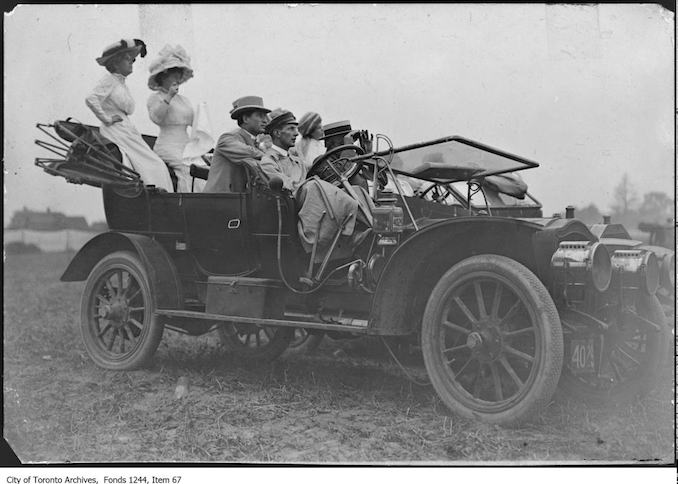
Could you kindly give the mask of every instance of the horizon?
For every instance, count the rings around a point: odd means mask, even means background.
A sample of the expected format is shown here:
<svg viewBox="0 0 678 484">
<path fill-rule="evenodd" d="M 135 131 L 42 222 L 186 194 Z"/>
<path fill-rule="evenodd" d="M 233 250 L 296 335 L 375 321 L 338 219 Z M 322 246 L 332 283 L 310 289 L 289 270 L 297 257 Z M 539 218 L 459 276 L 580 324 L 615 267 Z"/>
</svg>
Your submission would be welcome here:
<svg viewBox="0 0 678 484">
<path fill-rule="evenodd" d="M 42 214 L 49 213 L 61 214 L 67 217 L 84 217 L 89 226 L 98 223 L 107 223 L 105 215 L 101 219 L 92 220 L 88 219 L 83 213 L 71 213 L 60 210 L 53 210 L 49 207 L 42 209 L 35 209 L 24 206 L 13 211 L 7 221 L 2 227 L 7 229 L 13 217 L 18 213 L 25 211 Z M 593 202 L 575 205 L 575 218 L 577 212 L 583 210 L 593 207 L 600 211 L 601 215 L 615 215 L 614 209 L 609 207 L 614 203 L 610 201 L 608 207 L 600 206 Z M 654 191 L 648 191 L 646 192 L 637 192 L 636 201 L 630 208 L 630 212 L 635 212 L 641 206 L 644 196 L 650 193 L 657 193 Z M 672 201 L 675 205 L 675 198 L 673 194 L 665 193 Z M 565 210 L 564 206 L 562 211 L 556 212 L 564 216 Z M 545 218 L 550 216 L 543 208 Z M 533 193 L 528 191 L 528 193 L 538 199 Z M 632 183 L 630 188 L 635 189 Z M 669 219 L 675 221 L 675 217 Z M 614 223 L 614 219 L 611 221 Z"/>
</svg>

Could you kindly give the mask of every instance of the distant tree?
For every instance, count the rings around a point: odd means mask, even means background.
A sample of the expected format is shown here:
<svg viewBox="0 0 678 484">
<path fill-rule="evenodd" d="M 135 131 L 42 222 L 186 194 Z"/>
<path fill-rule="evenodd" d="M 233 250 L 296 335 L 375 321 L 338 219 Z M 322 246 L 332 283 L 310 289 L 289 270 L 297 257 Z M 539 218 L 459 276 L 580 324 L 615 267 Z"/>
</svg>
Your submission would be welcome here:
<svg viewBox="0 0 678 484">
<path fill-rule="evenodd" d="M 624 217 L 634 208 L 638 200 L 635 189 L 629 180 L 628 174 L 624 173 L 620 182 L 615 188 L 612 208 L 615 214 Z"/>
<path fill-rule="evenodd" d="M 643 200 L 638 209 L 639 218 L 641 222 L 652 223 L 666 223 L 668 219 L 672 218 L 674 202 L 670 196 L 663 192 L 655 192 L 644 193 Z"/>
<path fill-rule="evenodd" d="M 592 203 L 587 206 L 582 208 L 577 208 L 575 212 L 578 219 L 582 220 L 585 224 L 589 225 L 593 224 L 602 223 L 603 215 L 595 204 Z"/>
<path fill-rule="evenodd" d="M 623 224 L 628 228 L 637 226 L 639 218 L 636 208 L 638 201 L 636 189 L 630 181 L 627 173 L 624 173 L 618 185 L 614 188 L 612 207 L 612 218 L 613 222 Z"/>
</svg>

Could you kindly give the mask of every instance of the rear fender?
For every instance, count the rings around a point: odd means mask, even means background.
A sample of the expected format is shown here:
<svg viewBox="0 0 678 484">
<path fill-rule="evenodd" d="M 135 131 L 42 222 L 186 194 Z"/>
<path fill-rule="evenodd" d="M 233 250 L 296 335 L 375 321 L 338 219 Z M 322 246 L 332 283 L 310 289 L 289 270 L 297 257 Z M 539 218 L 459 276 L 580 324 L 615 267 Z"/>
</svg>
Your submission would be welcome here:
<svg viewBox="0 0 678 484">
<path fill-rule="evenodd" d="M 370 326 L 374 333 L 389 335 L 405 335 L 419 331 L 423 311 L 432 289 L 443 274 L 456 263 L 470 256 L 481 254 L 494 254 L 507 256 L 521 263 L 540 276 L 533 245 L 533 235 L 542 229 L 540 225 L 522 220 L 494 217 L 467 217 L 453 219 L 427 226 L 410 237 L 394 253 L 383 270 L 376 289 L 371 311 Z"/>
<path fill-rule="evenodd" d="M 126 250 L 137 254 L 148 275 L 152 291 L 155 296 L 157 309 L 179 309 L 183 307 L 183 294 L 180 280 L 175 265 L 167 252 L 158 242 L 144 235 L 115 232 L 108 232 L 99 235 L 87 242 L 77 253 L 59 280 L 64 281 L 79 281 L 86 280 L 95 265 L 105 256 L 116 251 Z"/>
</svg>

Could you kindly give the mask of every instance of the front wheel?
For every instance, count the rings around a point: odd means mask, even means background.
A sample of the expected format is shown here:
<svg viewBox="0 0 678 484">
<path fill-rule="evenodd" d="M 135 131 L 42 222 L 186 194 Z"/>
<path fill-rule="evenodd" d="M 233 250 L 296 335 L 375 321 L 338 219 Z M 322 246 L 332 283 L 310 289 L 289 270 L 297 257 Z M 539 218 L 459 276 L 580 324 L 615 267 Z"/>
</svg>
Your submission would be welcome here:
<svg viewBox="0 0 678 484">
<path fill-rule="evenodd" d="M 562 331 L 557 311 L 548 291 L 534 274 L 523 265 L 507 257 L 489 254 L 470 257 L 460 262 L 445 273 L 433 289 L 425 309 L 422 326 L 422 350 L 427 372 L 434 388 L 444 403 L 454 412 L 464 417 L 477 419 L 491 424 L 516 425 L 532 417 L 549 403 L 557 386 L 562 365 L 563 351 Z"/>
<path fill-rule="evenodd" d="M 561 389 L 565 395 L 598 404 L 605 403 L 627 403 L 648 393 L 664 373 L 662 369 L 671 346 L 671 335 L 666 323 L 664 311 L 655 295 L 638 294 L 635 303 L 621 311 L 614 305 L 608 306 L 596 316 L 607 323 L 607 329 L 589 325 L 578 325 L 576 320 L 569 321 L 563 316 L 566 331 L 565 340 L 568 357 L 561 377 Z"/>
<path fill-rule="evenodd" d="M 89 355 L 98 366 L 114 370 L 131 370 L 141 367 L 151 359 L 162 337 L 164 325 L 154 316 L 155 302 L 146 270 L 135 253 L 120 251 L 108 255 L 95 266 L 87 280 L 81 303 L 81 332 L 86 349 Z"/>
</svg>

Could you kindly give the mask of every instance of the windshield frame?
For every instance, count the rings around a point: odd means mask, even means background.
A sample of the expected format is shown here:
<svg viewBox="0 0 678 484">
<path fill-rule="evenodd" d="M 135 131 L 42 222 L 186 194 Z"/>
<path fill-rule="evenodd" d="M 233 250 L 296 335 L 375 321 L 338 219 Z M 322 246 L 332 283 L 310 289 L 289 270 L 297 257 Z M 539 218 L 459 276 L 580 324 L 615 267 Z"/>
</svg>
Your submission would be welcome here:
<svg viewBox="0 0 678 484">
<path fill-rule="evenodd" d="M 483 178 L 487 176 L 519 171 L 526 169 L 538 167 L 539 163 L 528 159 L 499 149 L 461 136 L 454 135 L 425 142 L 417 143 L 395 148 L 391 148 L 375 152 L 368 153 L 357 157 L 352 157 L 351 161 L 361 161 L 371 164 L 376 163 L 370 158 L 380 158 L 387 159 L 390 155 L 425 147 L 450 142 L 457 142 L 485 152 L 517 162 L 520 165 L 507 169 L 488 169 L 476 172 L 468 176 L 447 178 L 429 177 L 407 171 L 392 168 L 393 172 L 407 176 L 439 183 L 451 183 L 461 181 L 466 181 Z"/>
<path fill-rule="evenodd" d="M 514 204 L 501 204 L 491 203 L 486 193 L 488 191 L 487 187 L 482 187 L 474 193 L 471 198 L 469 207 L 469 201 L 460 188 L 452 184 L 455 183 L 469 183 L 463 181 L 448 183 L 431 181 L 447 191 L 460 205 L 467 209 L 481 210 L 490 209 L 492 210 L 497 209 L 527 208 L 543 208 L 541 202 L 528 192 L 524 193 L 526 202 Z M 478 194 L 482 195 L 482 200 L 486 203 L 478 203 L 478 199 L 474 198 Z M 510 198 L 515 198 L 510 195 L 501 194 Z M 475 183 L 473 180 L 471 183 Z M 501 195 L 499 198 L 502 199 Z"/>
</svg>

